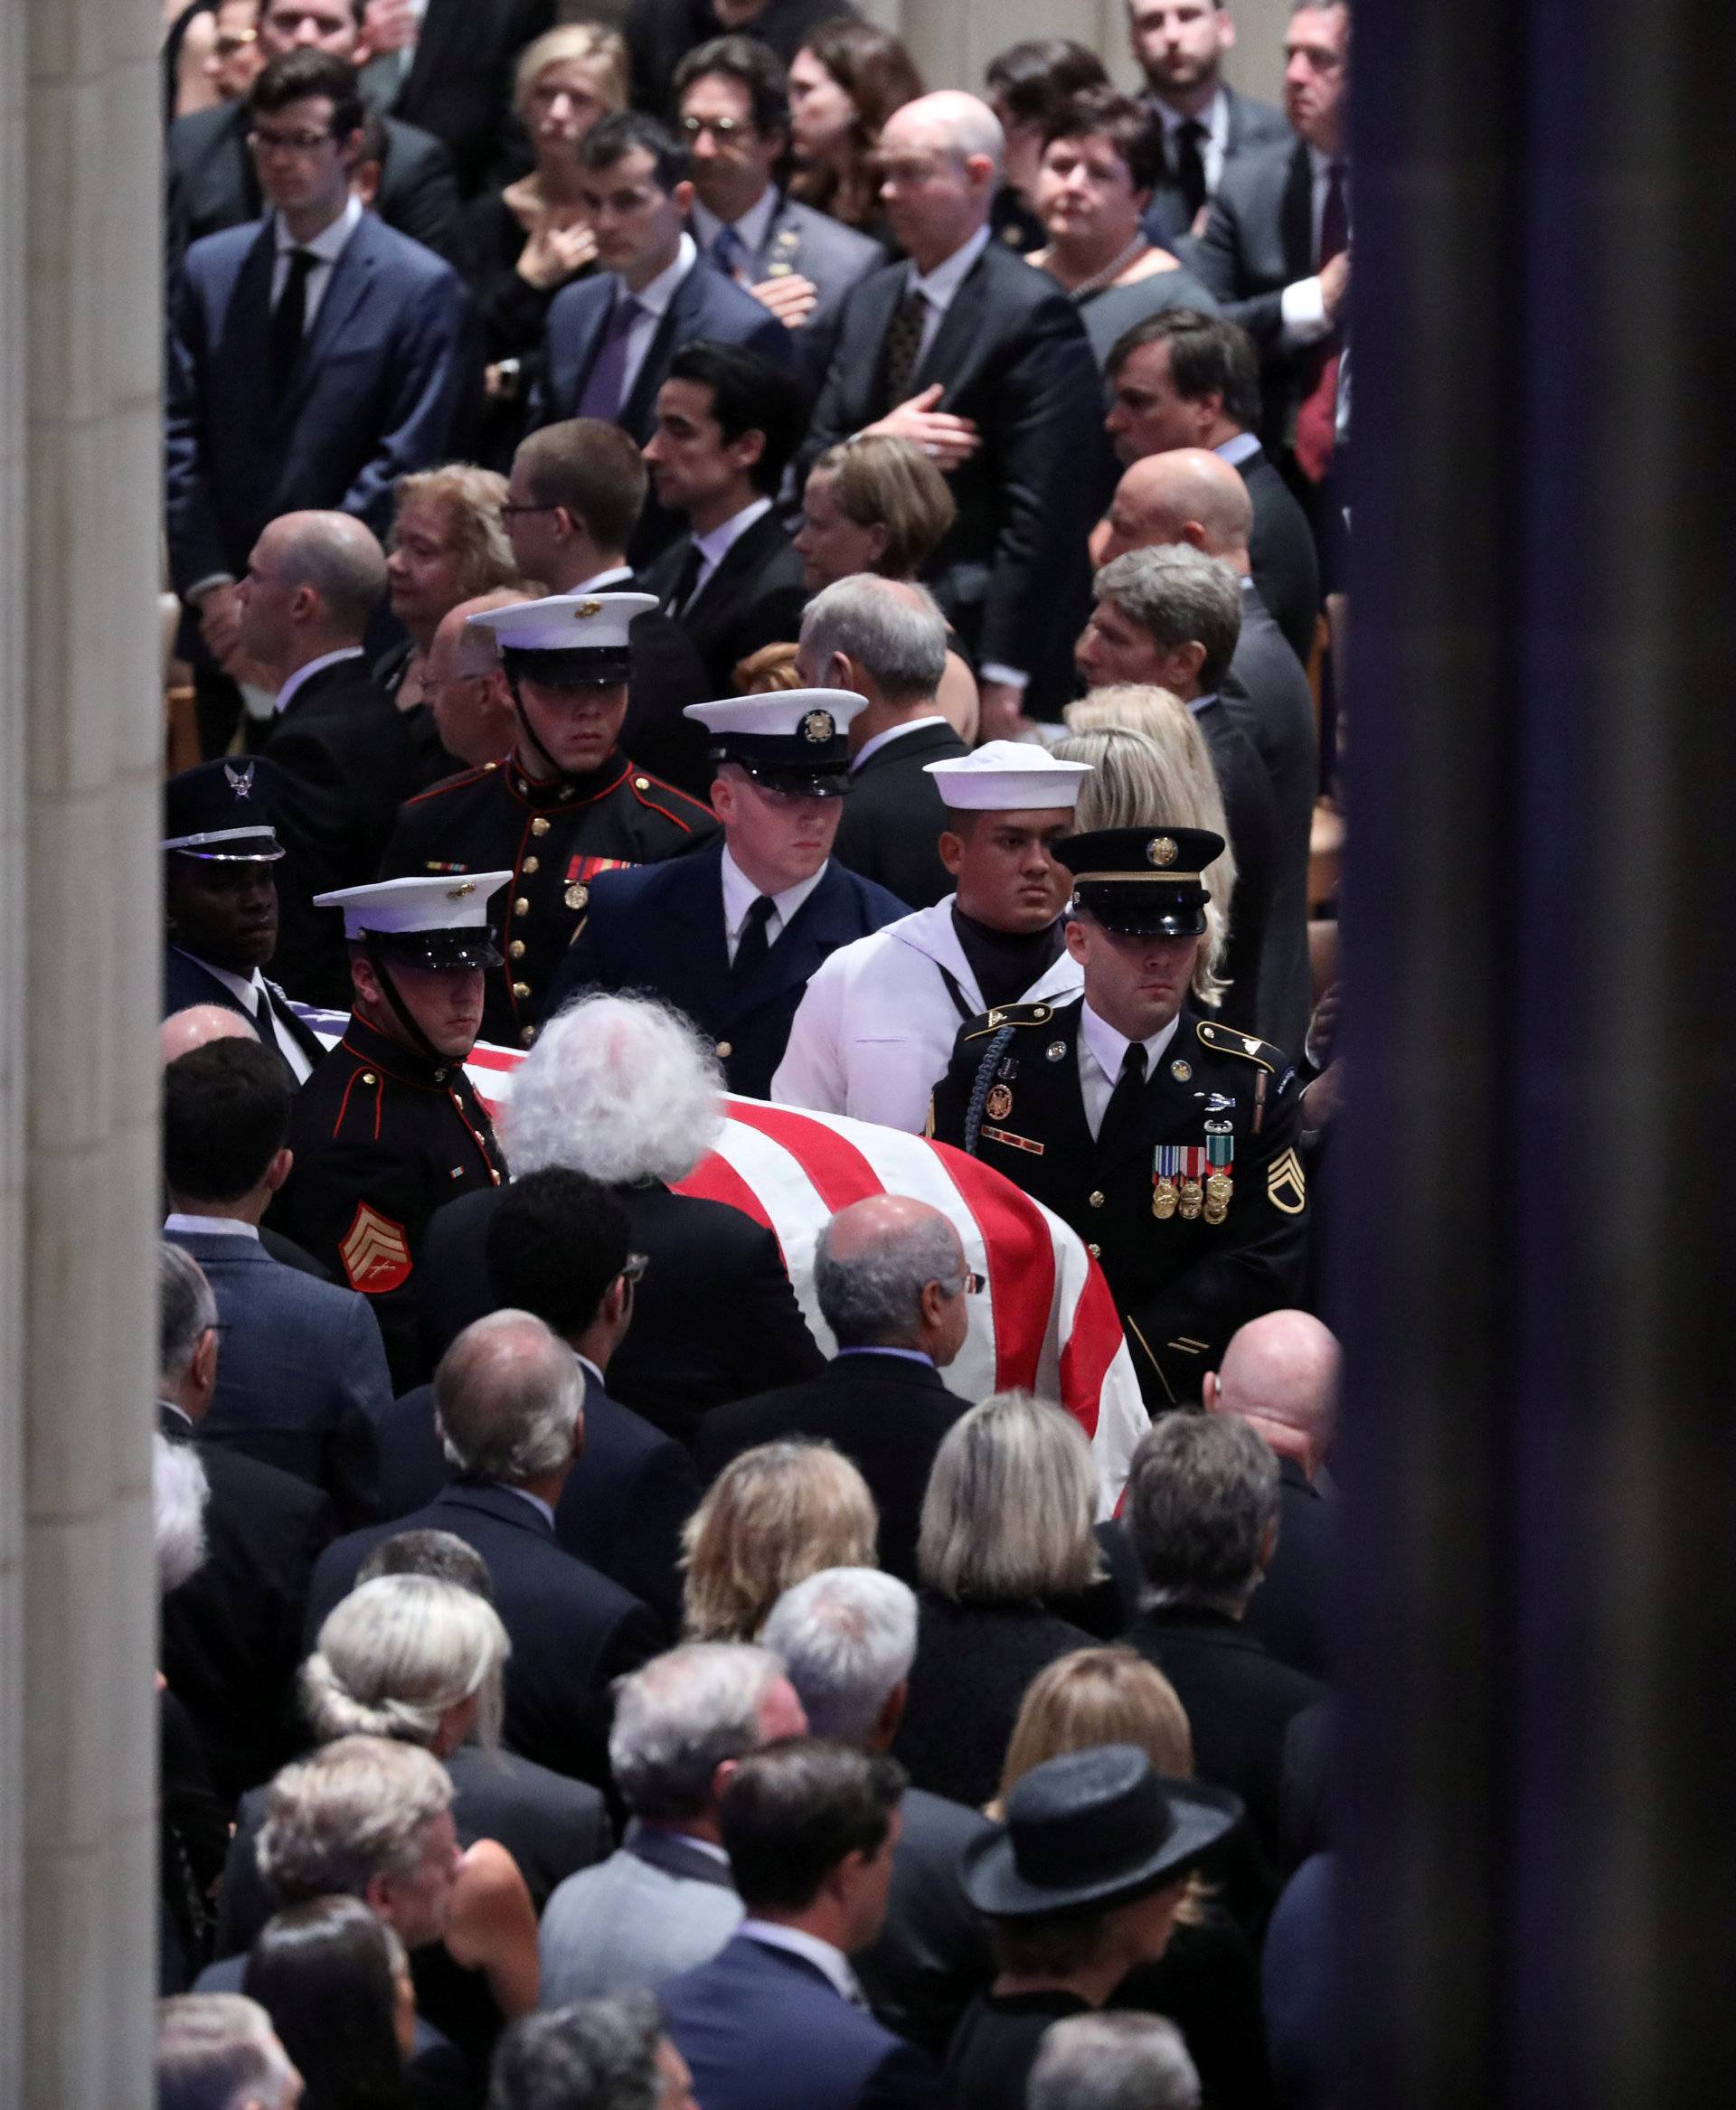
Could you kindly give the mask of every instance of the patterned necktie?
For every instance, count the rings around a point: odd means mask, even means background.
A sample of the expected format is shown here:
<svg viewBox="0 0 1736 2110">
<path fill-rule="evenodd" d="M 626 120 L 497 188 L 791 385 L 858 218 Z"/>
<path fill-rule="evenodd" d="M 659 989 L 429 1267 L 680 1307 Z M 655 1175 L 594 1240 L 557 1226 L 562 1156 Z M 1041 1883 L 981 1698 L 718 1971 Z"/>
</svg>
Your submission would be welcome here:
<svg viewBox="0 0 1736 2110">
<path fill-rule="evenodd" d="M 1176 127 L 1175 135 L 1175 177 L 1183 196 L 1190 227 L 1197 217 L 1207 198 L 1206 174 L 1203 151 L 1205 128 L 1196 118 L 1188 118 Z"/>
<path fill-rule="evenodd" d="M 741 982 L 767 957 L 769 948 L 767 928 L 776 904 L 770 896 L 762 894 L 757 897 L 749 910 L 741 933 L 732 968 L 733 976 Z"/>
<path fill-rule="evenodd" d="M 1142 1042 L 1131 1041 L 1127 1046 L 1117 1082 L 1106 1107 L 1097 1141 L 1099 1155 L 1113 1151 L 1133 1139 L 1146 1080 L 1147 1062 L 1146 1051 Z"/>
<path fill-rule="evenodd" d="M 268 335 L 267 358 L 269 384 L 274 400 L 281 398 L 287 391 L 299 355 L 306 326 L 307 278 L 318 259 L 310 250 L 297 249 L 289 251 L 288 268 L 283 288 L 270 314 Z"/>
<path fill-rule="evenodd" d="M 1343 334 L 1337 327 L 1312 350 L 1297 409 L 1292 447 L 1297 463 L 1311 482 L 1320 484 L 1331 464 L 1335 440 L 1338 376 Z M 1323 208 L 1316 268 L 1322 270 L 1349 245 L 1347 171 L 1344 163 L 1335 161 L 1329 166 L 1326 195 Z"/>
<path fill-rule="evenodd" d="M 747 252 L 743 241 L 734 228 L 727 225 L 721 229 L 711 247 L 711 259 L 718 269 L 739 284 L 746 285 L 747 276 L 744 268 Z"/>
<path fill-rule="evenodd" d="M 578 404 L 577 415 L 611 422 L 619 415 L 625 395 L 629 334 L 635 323 L 646 312 L 637 299 L 622 288 L 618 293 Z"/>
<path fill-rule="evenodd" d="M 907 400 L 920 358 L 923 332 L 929 310 L 927 297 L 912 285 L 902 297 L 889 325 L 884 341 L 886 407 L 889 410 Z"/>
</svg>

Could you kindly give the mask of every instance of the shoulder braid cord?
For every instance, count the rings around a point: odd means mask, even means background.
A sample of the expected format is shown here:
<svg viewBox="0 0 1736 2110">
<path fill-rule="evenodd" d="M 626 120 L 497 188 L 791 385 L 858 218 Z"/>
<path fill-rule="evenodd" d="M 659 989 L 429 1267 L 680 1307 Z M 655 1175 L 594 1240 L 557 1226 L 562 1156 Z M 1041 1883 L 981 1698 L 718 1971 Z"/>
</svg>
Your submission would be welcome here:
<svg viewBox="0 0 1736 2110">
<path fill-rule="evenodd" d="M 974 1081 L 966 1118 L 963 1146 L 967 1154 L 976 1155 L 987 1097 L 995 1071 L 1017 1029 L 1010 1025 L 1002 1028 L 990 1041 Z"/>
</svg>

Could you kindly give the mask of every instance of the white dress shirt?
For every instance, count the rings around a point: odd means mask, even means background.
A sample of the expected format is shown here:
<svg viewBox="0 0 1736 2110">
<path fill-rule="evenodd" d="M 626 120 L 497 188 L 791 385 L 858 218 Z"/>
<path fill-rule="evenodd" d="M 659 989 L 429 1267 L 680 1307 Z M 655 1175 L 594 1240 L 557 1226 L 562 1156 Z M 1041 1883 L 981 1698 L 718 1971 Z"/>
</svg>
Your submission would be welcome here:
<svg viewBox="0 0 1736 2110">
<path fill-rule="evenodd" d="M 555 1514 L 552 1507 L 548 1502 L 522 1487 L 499 1482 L 494 1484 L 500 1491 L 513 1494 L 530 1506 L 553 1529 L 555 1524 Z"/>
<path fill-rule="evenodd" d="M 1212 450 L 1221 458 L 1232 466 L 1239 466 L 1260 449 L 1261 442 L 1256 434 L 1244 431 L 1236 434 Z"/>
<path fill-rule="evenodd" d="M 772 499 L 762 495 L 712 530 L 693 538 L 702 560 L 693 589 L 684 606 L 691 607 L 703 591 L 720 564 L 736 542 L 772 509 Z"/>
<path fill-rule="evenodd" d="M 298 243 L 288 231 L 280 212 L 274 215 L 275 255 L 271 295 L 273 307 L 288 283 L 290 253 L 298 249 L 312 254 L 316 260 L 308 272 L 305 286 L 304 338 L 311 333 L 335 266 L 359 225 L 363 210 L 361 201 L 352 194 L 341 213 L 320 233 Z"/>
<path fill-rule="evenodd" d="M 1287 286 L 1280 296 L 1283 344 L 1293 349 L 1312 344 L 1327 334 L 1334 325 L 1326 316 L 1320 277 L 1316 274 Z M 1318 258 L 1324 217 L 1330 184 L 1330 172 L 1336 162 L 1344 169 L 1346 229 L 1351 227 L 1353 212 L 1350 166 L 1347 155 L 1332 156 L 1311 146 L 1308 149 L 1312 174 L 1311 195 L 1311 255 Z"/>
<path fill-rule="evenodd" d="M 250 1222 L 231 1217 L 212 1217 L 195 1213 L 173 1211 L 165 1218 L 163 1227 L 165 1234 L 218 1236 L 229 1236 L 259 1240 L 259 1228 Z"/>
<path fill-rule="evenodd" d="M 1082 1005 L 1078 1051 L 1080 1085 L 1086 1120 L 1094 1141 L 1099 1135 L 1129 1041 L 1093 1012 L 1089 1000 Z M 1175 1035 L 1180 1015 L 1145 1042 L 1147 1080 L 1155 1075 L 1160 1058 Z"/>
<path fill-rule="evenodd" d="M 911 264 L 909 289 L 921 292 L 927 304 L 916 365 L 927 357 L 945 316 L 962 284 L 990 241 L 990 231 L 986 225 L 928 274 L 922 274 Z"/>
<path fill-rule="evenodd" d="M 696 199 L 692 209 L 692 221 L 698 244 L 709 260 L 716 240 L 727 225 L 731 228 L 742 248 L 742 267 L 755 267 L 767 244 L 779 200 L 776 186 L 769 184 L 759 200 L 733 222 L 725 223 Z"/>
<path fill-rule="evenodd" d="M 816 1967 L 844 2000 L 852 2005 L 866 2009 L 867 2003 L 853 1968 L 843 1952 L 807 1931 L 748 1916 L 740 1924 L 737 1933 L 766 1945 L 797 1955 Z"/>
<path fill-rule="evenodd" d="M 277 692 L 274 701 L 275 711 L 281 713 L 310 678 L 328 666 L 351 659 L 359 659 L 364 655 L 360 645 L 342 648 L 316 656 L 294 671 Z"/>
<path fill-rule="evenodd" d="M 580 595 L 612 590 L 634 576 L 629 566 L 621 565 L 609 568 L 577 584 L 562 590 L 567 593 Z"/>
<path fill-rule="evenodd" d="M 871 757 L 900 737 L 929 725 L 949 723 L 941 713 L 934 712 L 897 724 L 870 738 L 853 758 L 850 766 L 852 773 L 859 771 Z"/>
<path fill-rule="evenodd" d="M 620 400 L 623 405 L 629 400 L 656 332 L 678 289 L 696 263 L 698 252 L 692 235 L 682 233 L 675 260 L 636 294 L 621 281 L 619 292 L 637 301 L 639 310 L 627 334 Z"/>
<path fill-rule="evenodd" d="M 257 967 L 250 977 L 243 977 L 201 957 L 197 965 L 235 995 L 258 1031 L 259 1005 L 269 1002 L 262 974 Z M 312 1066 L 297 1043 L 273 1016 L 271 1022 L 271 1038 L 300 1083 L 306 1081 Z"/>
<path fill-rule="evenodd" d="M 722 854 L 723 904 L 727 953 L 732 966 L 748 914 L 760 893 L 735 862 L 726 844 Z M 765 928 L 768 946 L 778 938 L 826 874 L 826 863 L 812 877 L 770 897 L 775 906 Z"/>
<path fill-rule="evenodd" d="M 1208 200 L 1217 194 L 1229 143 L 1230 105 L 1222 88 L 1218 89 L 1206 108 L 1194 117 L 1175 110 L 1156 95 L 1152 99 L 1163 127 L 1166 166 L 1176 167 L 1178 152 L 1176 135 L 1184 125 L 1194 121 L 1203 127 L 1203 136 L 1199 143 Z"/>
</svg>

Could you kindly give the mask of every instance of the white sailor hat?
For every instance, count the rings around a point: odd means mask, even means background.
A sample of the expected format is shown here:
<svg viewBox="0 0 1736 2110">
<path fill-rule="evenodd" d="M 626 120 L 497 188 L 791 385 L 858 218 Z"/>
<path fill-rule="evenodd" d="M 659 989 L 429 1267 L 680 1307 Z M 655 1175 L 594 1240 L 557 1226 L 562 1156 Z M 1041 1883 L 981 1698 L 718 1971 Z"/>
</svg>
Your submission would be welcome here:
<svg viewBox="0 0 1736 2110">
<path fill-rule="evenodd" d="M 510 871 L 405 877 L 314 896 L 314 907 L 342 909 L 346 939 L 365 942 L 400 959 L 438 969 L 498 966 L 501 962 L 488 928 L 488 904 L 494 894 L 512 878 Z"/>
<path fill-rule="evenodd" d="M 737 697 L 685 706 L 684 715 L 704 725 L 711 734 L 710 758 L 737 764 L 757 781 L 797 796 L 839 796 L 850 790 L 848 725 L 868 704 L 857 692 L 829 689 L 798 689 L 765 694 Z"/>
<path fill-rule="evenodd" d="M 1075 807 L 1084 778 L 1091 773 L 1091 765 L 1058 758 L 1035 743 L 994 739 L 967 756 L 928 763 L 923 768 L 934 780 L 943 803 L 950 809 L 965 811 L 1019 811 Z"/>
<path fill-rule="evenodd" d="M 489 631 L 509 674 L 520 674 L 556 687 L 616 685 L 628 679 L 631 662 L 629 630 L 635 617 L 657 607 L 656 597 L 639 593 L 562 594 L 476 614 L 467 619 L 466 633 Z"/>
</svg>

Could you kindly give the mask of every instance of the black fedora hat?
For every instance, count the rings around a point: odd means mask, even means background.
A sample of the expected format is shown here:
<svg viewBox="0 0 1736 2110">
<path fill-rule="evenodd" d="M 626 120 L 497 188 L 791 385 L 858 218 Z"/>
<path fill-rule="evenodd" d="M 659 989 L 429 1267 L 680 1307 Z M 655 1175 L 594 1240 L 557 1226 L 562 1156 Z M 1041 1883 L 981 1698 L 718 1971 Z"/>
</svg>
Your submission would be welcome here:
<svg viewBox="0 0 1736 2110">
<path fill-rule="evenodd" d="M 1016 1784 L 1006 1801 L 1006 1822 L 967 1848 L 960 1873 L 972 1905 L 991 1918 L 1031 1917 L 1125 1902 L 1184 1873 L 1241 1821 L 1242 1804 L 1233 1793 L 1207 1784 L 1160 1776 L 1139 1747 L 1123 1743 L 1064 1754 L 1035 1767 Z"/>
</svg>

